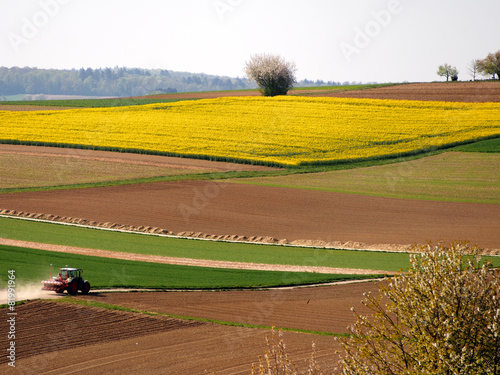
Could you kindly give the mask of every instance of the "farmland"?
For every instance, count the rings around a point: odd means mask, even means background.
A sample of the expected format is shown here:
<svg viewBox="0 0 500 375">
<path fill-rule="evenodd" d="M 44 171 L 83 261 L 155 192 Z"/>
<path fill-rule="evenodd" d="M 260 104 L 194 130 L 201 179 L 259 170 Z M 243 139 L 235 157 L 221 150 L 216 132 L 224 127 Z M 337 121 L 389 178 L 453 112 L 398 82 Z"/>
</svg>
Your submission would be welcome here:
<svg viewBox="0 0 500 375">
<path fill-rule="evenodd" d="M 427 157 L 383 165 L 345 170 L 323 172 L 311 174 L 231 179 L 231 182 L 256 184 L 317 190 L 391 197 L 432 200 L 489 203 L 500 203 L 500 176 L 497 172 L 500 164 L 500 153 L 458 152 L 451 151 Z M 480 143 L 463 146 L 464 151 Z M 490 140 L 498 143 L 500 139 Z M 463 149 L 459 146 L 457 150 Z"/>
<path fill-rule="evenodd" d="M 500 135 L 499 113 L 500 103 L 453 103 L 326 98 L 284 97 L 268 98 L 252 97 L 223 98 L 129 107 L 29 112 L 0 112 L 0 129 L 3 141 L 41 145 L 73 145 L 78 147 L 117 150 L 133 150 L 170 155 L 285 166 L 312 164 L 326 164 L 417 153 Z"/>
<path fill-rule="evenodd" d="M 5 145 L 1 175 L 17 180 L 0 194 L 0 207 L 56 221 L 68 221 L 109 228 L 141 228 L 193 238 L 220 239 L 237 242 L 202 241 L 113 232 L 0 217 L 0 238 L 41 243 L 40 249 L 2 246 L 2 262 L 26 275 L 46 278 L 49 263 L 82 265 L 94 285 L 106 287 L 199 288 L 239 288 L 356 279 L 355 275 L 255 271 L 159 264 L 161 256 L 195 260 L 363 269 L 399 270 L 407 265 L 407 253 L 379 251 L 408 249 L 409 244 L 467 239 L 495 253 L 500 248 L 498 204 L 498 137 L 449 149 L 451 145 L 499 135 L 498 103 L 434 103 L 358 99 L 312 98 L 259 99 L 243 98 L 204 100 L 131 107 L 12 113 L 1 111 L 2 139 L 19 139 L 22 119 L 34 118 L 37 126 L 59 124 L 72 116 L 89 116 L 91 128 L 72 129 L 90 148 L 122 136 L 112 120 L 128 125 L 127 116 L 153 126 L 158 118 L 166 132 L 155 130 L 158 137 L 184 135 L 191 156 L 281 166 L 280 170 L 251 165 L 88 150 L 12 145 Z M 19 366 L 25 370 L 50 371 L 60 370 L 99 373 L 123 373 L 124 368 L 137 372 L 169 368 L 172 373 L 246 373 L 265 348 L 265 336 L 272 324 L 293 331 L 284 335 L 293 357 L 304 361 L 310 354 L 311 342 L 316 340 L 320 364 L 328 368 L 335 366 L 337 344 L 329 334 L 346 334 L 346 326 L 352 322 L 351 305 L 363 314 L 362 292 L 377 290 L 377 282 L 366 282 L 294 289 L 117 293 L 97 293 L 54 301 L 31 301 L 17 307 L 20 314 Z M 238 116 L 254 125 L 259 134 L 230 127 L 231 135 L 223 139 L 213 119 L 229 122 Z M 63 332 L 72 343 L 83 333 L 80 344 L 68 349 L 42 343 L 47 332 Z M 193 153 L 203 137 L 189 128 L 199 120 L 214 134 L 198 154 Z M 348 122 L 355 132 L 330 136 L 313 122 L 334 131 L 337 111 L 339 122 Z M 54 139 L 25 141 L 32 144 L 73 143 L 83 144 L 66 131 Z M 289 122 L 296 133 L 308 123 L 309 145 L 287 134 Z M 86 323 L 100 327 L 110 340 L 97 344 L 95 330 L 87 330 Z M 135 257 L 137 261 L 105 257 L 97 250 Z M 185 132 L 176 131 L 176 117 L 186 119 Z M 384 87 L 351 92 L 355 96 L 392 88 Z M 431 153 L 390 159 L 389 155 L 411 154 L 428 149 Z M 20 122 L 8 138 L 4 135 L 11 120 Z M 378 125 L 368 133 L 356 120 Z M 83 318 L 72 323 L 55 311 Z M 344 160 L 374 159 L 360 163 L 334 164 Z M 328 146 L 313 142 L 314 136 L 328 139 Z M 144 148 L 129 143 L 109 149 Z M 254 245 L 237 241 L 272 242 L 276 245 Z M 435 96 L 451 97 L 456 86 L 450 86 L 450 93 L 438 92 Z M 46 175 L 59 171 L 60 180 L 50 181 Z M 218 136 L 221 140 L 215 153 L 209 149 Z M 69 247 L 80 247 L 88 253 L 71 253 Z M 161 320 L 161 329 L 154 333 L 149 329 Z M 147 132 L 135 129 L 142 143 Z M 85 181 L 77 180 L 78 171 L 85 171 Z M 101 113 L 102 122 L 90 118 L 95 113 Z M 146 257 L 157 257 L 158 263 L 145 262 Z M 243 102 L 259 111 L 243 110 Z M 271 153 L 272 148 L 282 147 L 282 154 Z M 382 123 L 398 120 L 391 128 Z M 372 150 L 366 155 L 358 153 L 365 148 Z M 500 257 L 489 257 L 496 266 Z M 146 327 L 139 336 L 137 326 Z M 76 356 L 78 364 L 67 361 Z M 116 322 L 126 322 L 127 330 Z M 300 155 L 291 152 L 302 147 Z M 231 176 L 244 178 L 219 180 Z M 15 192 L 11 189 L 36 189 Z M 312 247 L 280 246 L 288 244 Z M 150 150 L 160 150 L 157 143 Z"/>
</svg>

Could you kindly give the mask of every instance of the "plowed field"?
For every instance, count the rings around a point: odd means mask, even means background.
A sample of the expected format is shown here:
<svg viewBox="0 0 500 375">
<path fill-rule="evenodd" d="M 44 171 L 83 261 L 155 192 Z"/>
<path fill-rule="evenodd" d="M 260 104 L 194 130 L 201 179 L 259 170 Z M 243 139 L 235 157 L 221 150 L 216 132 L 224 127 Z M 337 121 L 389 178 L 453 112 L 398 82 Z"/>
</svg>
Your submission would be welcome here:
<svg viewBox="0 0 500 375">
<path fill-rule="evenodd" d="M 70 347 L 77 347 L 118 340 L 192 326 L 197 326 L 203 323 L 191 321 L 186 321 L 164 317 L 150 316 L 66 304 L 59 304 L 47 301 L 31 301 L 16 308 L 16 358 L 20 359 L 35 355 L 57 351 Z M 0 365 L 7 362 L 7 356 L 0 356 Z M 7 332 L 6 321 L 2 320 L 3 332 Z"/>
<path fill-rule="evenodd" d="M 386 99 L 433 101 L 464 102 L 500 102 L 500 82 L 437 82 L 435 83 L 419 83 L 399 85 L 375 88 L 362 90 L 342 91 L 326 91 L 308 94 L 308 95 L 319 96 L 357 98 Z"/>
<path fill-rule="evenodd" d="M 17 307 L 16 346 L 16 369 L 21 373 L 53 374 L 62 372 L 76 374 L 117 374 L 130 373 L 153 374 L 203 374 L 215 371 L 219 374 L 248 374 L 252 365 L 265 350 L 265 336 L 270 334 L 269 330 L 223 326 L 156 316 L 44 301 L 32 301 Z M 134 293 L 107 293 L 76 297 L 151 311 L 224 320 L 232 322 L 259 325 L 273 325 L 292 328 L 342 333 L 353 320 L 353 315 L 349 308 L 353 305 L 359 313 L 365 312 L 361 304 L 362 292 L 376 289 L 376 282 L 297 289 L 279 289 L 266 291 Z M 312 342 L 316 342 L 318 363 L 329 373 L 334 373 L 333 369 L 338 358 L 334 352 L 340 348 L 332 337 L 297 333 L 285 333 L 284 337 L 290 357 L 301 368 L 310 355 Z M 0 359 L 0 365 L 6 366 L 6 356 Z M 7 329 L 6 322 L 2 319 L 0 329 Z"/>
<path fill-rule="evenodd" d="M 469 102 L 500 102 L 500 82 L 489 82 L 445 82 L 423 83 L 415 83 L 374 88 L 359 90 L 353 90 L 345 91 L 337 89 L 322 90 L 297 89 L 290 91 L 288 95 L 297 95 L 341 97 L 347 97 L 381 99 L 390 99 L 436 101 Z M 199 99 L 214 98 L 232 96 L 260 96 L 261 94 L 257 91 L 223 91 L 219 92 L 199 93 L 184 93 L 153 96 L 152 98 L 185 99 Z"/>
<path fill-rule="evenodd" d="M 412 200 L 297 189 L 225 183 L 210 181 L 179 181 L 84 189 L 4 194 L 0 196 L 0 208 L 19 210 L 35 213 L 45 213 L 127 225 L 159 227 L 179 234 L 189 235 L 198 232 L 214 235 L 269 236 L 290 241 L 301 241 L 305 244 L 316 241 L 361 242 L 367 244 L 406 244 L 446 241 L 469 240 L 483 248 L 500 249 L 500 218 L 498 205 L 492 204 Z"/>
<path fill-rule="evenodd" d="M 365 314 L 369 312 L 360 302 L 363 298 L 363 292 L 371 291 L 375 293 L 378 289 L 379 281 L 359 282 L 339 283 L 335 285 L 297 288 L 249 291 L 198 292 L 194 291 L 161 293 L 157 292 L 131 293 L 103 293 L 99 295 L 78 296 L 78 298 L 98 301 L 127 307 L 183 316 L 189 316 L 254 325 L 276 326 L 285 328 L 338 333 L 347 333 L 347 326 L 353 322 L 353 314 L 349 309 L 354 306 L 357 312 Z"/>
</svg>

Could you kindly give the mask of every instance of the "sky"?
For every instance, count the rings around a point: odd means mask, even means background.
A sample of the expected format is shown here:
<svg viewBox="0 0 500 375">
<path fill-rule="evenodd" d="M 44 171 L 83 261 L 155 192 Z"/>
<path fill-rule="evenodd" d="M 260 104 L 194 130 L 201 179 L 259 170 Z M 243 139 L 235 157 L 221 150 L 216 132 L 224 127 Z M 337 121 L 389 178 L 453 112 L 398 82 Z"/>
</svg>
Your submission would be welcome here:
<svg viewBox="0 0 500 375">
<path fill-rule="evenodd" d="M 261 53 L 277 54 L 296 64 L 297 78 L 341 82 L 420 82 L 442 80 L 436 73 L 438 66 L 447 63 L 458 68 L 460 80 L 471 80 L 467 67 L 472 59 L 483 58 L 489 53 L 499 50 L 500 21 L 500 0 L 227 0 L 24 0 L 9 1 L 2 0 L 0 4 L 0 66 L 22 66 L 64 69 L 78 68 L 133 67 L 151 69 L 161 69 L 238 77 L 245 77 L 244 65 L 251 55 Z"/>
</svg>

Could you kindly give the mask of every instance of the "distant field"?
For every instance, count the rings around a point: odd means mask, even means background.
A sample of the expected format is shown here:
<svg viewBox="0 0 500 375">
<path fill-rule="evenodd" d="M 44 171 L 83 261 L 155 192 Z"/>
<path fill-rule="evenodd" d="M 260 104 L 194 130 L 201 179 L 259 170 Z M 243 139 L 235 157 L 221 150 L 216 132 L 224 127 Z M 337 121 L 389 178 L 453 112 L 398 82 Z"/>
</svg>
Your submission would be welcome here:
<svg viewBox="0 0 500 375">
<path fill-rule="evenodd" d="M 440 154 L 405 162 L 340 171 L 269 177 L 259 177 L 247 179 L 234 179 L 230 182 L 257 184 L 264 185 L 362 194 L 389 197 L 468 202 L 493 203 L 500 204 L 500 153 L 481 153 L 445 152 Z M 476 146 L 472 145 L 463 148 L 473 150 L 481 148 L 486 150 L 486 146 Z M 490 144 L 496 144 L 499 140 L 491 140 Z"/>
<path fill-rule="evenodd" d="M 100 182 L 144 178 L 156 176 L 164 176 L 195 173 L 199 173 L 202 169 L 193 169 L 171 168 L 151 165 L 131 164 L 120 162 L 92 160 L 68 157 L 64 158 L 56 156 L 44 156 L 0 154 L 0 189 L 9 188 L 51 186 Z"/>
<path fill-rule="evenodd" d="M 4 105 L 6 108 L 18 106 L 25 107 L 60 107 L 83 108 L 96 108 L 141 105 L 157 103 L 168 103 L 183 100 L 191 100 L 232 96 L 262 96 L 258 90 L 233 90 L 231 91 L 218 91 L 196 92 L 154 95 L 125 98 L 91 99 L 74 99 L 42 100 L 28 101 L 24 100 L 0 101 L 0 111 Z M 393 84 L 362 84 L 360 85 L 323 86 L 317 87 L 297 87 L 290 91 L 290 95 L 309 95 L 310 91 L 319 92 L 333 92 L 369 89 L 395 85 Z"/>
<path fill-rule="evenodd" d="M 0 192 L 6 192 L 32 190 L 40 190 L 67 187 L 84 187 L 143 182 L 149 182 L 153 180 L 163 180 L 187 178 L 206 178 L 218 176 L 222 176 L 226 173 L 233 176 L 240 171 L 252 171 L 273 170 L 267 167 L 238 164 L 232 164 L 200 160 L 186 159 L 152 155 L 144 155 L 129 153 L 118 153 L 90 150 L 0 144 Z"/>
<path fill-rule="evenodd" d="M 77 99 L 55 100 L 19 101 L 10 101 L 0 102 L 0 110 L 2 110 L 2 106 L 26 106 L 59 107 L 82 108 L 94 108 L 115 107 L 139 105 L 158 103 L 169 103 L 178 101 L 181 99 L 160 99 L 144 97 L 139 98 L 123 98 L 101 99 Z"/>
<path fill-rule="evenodd" d="M 0 112 L 0 129 L 3 142 L 43 145 L 68 145 L 119 151 L 123 149 L 177 156 L 281 166 L 328 164 L 424 152 L 438 148 L 500 135 L 500 103 L 451 103 L 383 100 L 293 97 L 289 96 L 271 98 L 255 97 L 221 98 L 130 107 L 31 112 Z"/>
</svg>

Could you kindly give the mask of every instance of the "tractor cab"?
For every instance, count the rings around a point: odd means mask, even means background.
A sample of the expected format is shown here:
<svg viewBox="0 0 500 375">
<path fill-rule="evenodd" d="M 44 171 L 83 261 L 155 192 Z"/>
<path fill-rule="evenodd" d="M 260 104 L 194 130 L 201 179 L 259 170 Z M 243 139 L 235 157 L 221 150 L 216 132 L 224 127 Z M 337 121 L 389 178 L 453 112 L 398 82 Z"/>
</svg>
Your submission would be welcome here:
<svg viewBox="0 0 500 375">
<path fill-rule="evenodd" d="M 82 269 L 72 268 L 62 268 L 60 269 L 60 273 L 59 275 L 62 280 L 65 280 L 77 278 L 81 278 L 82 276 Z"/>
</svg>

